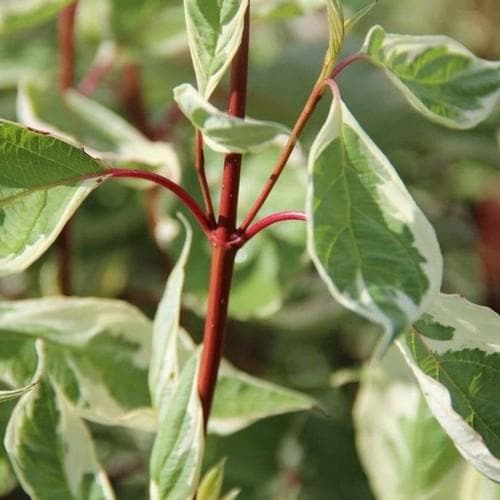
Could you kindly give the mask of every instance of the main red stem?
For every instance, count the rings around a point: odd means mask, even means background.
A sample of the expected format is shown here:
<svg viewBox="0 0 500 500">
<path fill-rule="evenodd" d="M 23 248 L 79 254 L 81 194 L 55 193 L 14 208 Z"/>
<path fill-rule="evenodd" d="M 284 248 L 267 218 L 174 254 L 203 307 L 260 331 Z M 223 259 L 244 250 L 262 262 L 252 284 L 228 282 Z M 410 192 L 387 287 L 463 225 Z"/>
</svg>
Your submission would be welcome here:
<svg viewBox="0 0 500 500">
<path fill-rule="evenodd" d="M 60 12 L 58 19 L 59 70 L 59 89 L 61 94 L 73 86 L 74 80 L 75 54 L 75 50 L 74 29 L 77 5 L 75 1 Z M 70 295 L 72 290 L 71 267 L 71 224 L 69 220 L 61 232 L 57 243 L 59 252 L 58 271 L 58 278 L 59 288 L 62 294 L 66 295 Z"/>
<path fill-rule="evenodd" d="M 218 371 L 222 355 L 224 335 L 227 319 L 228 304 L 236 251 L 229 243 L 236 233 L 237 211 L 241 164 L 242 156 L 238 154 L 229 154 L 225 157 L 222 181 L 219 218 L 212 243 L 212 255 L 207 308 L 204 332 L 203 348 L 198 379 L 198 390 L 203 410 L 205 428 L 206 430 L 216 384 Z M 245 15 L 244 29 L 241 43 L 233 61 L 231 71 L 231 86 L 228 111 L 232 116 L 244 117 L 246 110 L 247 82 L 248 76 L 249 23 L 249 8 Z"/>
</svg>

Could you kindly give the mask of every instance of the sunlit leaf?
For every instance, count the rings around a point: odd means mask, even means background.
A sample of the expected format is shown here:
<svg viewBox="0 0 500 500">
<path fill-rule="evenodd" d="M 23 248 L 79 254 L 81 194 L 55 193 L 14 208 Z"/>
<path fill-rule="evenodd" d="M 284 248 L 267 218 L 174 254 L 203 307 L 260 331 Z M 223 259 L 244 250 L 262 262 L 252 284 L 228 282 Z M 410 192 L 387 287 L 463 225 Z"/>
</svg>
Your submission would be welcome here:
<svg viewBox="0 0 500 500">
<path fill-rule="evenodd" d="M 24 270 L 49 247 L 78 207 L 99 182 L 107 174 L 104 165 L 87 155 L 83 150 L 43 133 L 35 131 L 7 121 L 0 121 L 0 276 Z"/>
<path fill-rule="evenodd" d="M 230 64 L 240 44 L 243 32 L 244 18 L 249 0 L 184 0 L 184 3 L 188 41 L 196 77 L 199 92 L 204 98 L 208 98 L 216 87 Z"/>
<path fill-rule="evenodd" d="M 500 317 L 490 309 L 472 304 L 460 296 L 441 294 L 422 321 L 418 321 L 399 344 L 420 385 L 432 412 L 465 458 L 482 473 L 496 481 L 500 481 L 500 397 L 498 391 L 498 374 L 500 370 L 499 337 Z"/>
<path fill-rule="evenodd" d="M 459 480 L 463 470 L 463 461 L 450 440 L 433 417 L 418 387 L 397 351 L 391 351 L 384 358 L 381 365 L 367 366 L 363 374 L 354 410 L 354 418 L 359 454 L 377 500 L 446 500 L 457 497 L 461 489 Z"/>
<path fill-rule="evenodd" d="M 225 361 L 221 367 L 215 394 L 213 406 L 209 423 L 209 430 L 219 434 L 229 434 L 241 429 L 263 418 L 286 413 L 313 409 L 317 404 L 313 399 L 306 395 L 265 381 L 249 375 L 235 368 Z"/>
<path fill-rule="evenodd" d="M 307 205 L 308 227 L 308 250 L 319 273 L 335 299 L 348 308 L 383 326 L 387 334 L 386 341 L 390 341 L 418 318 L 430 305 L 441 285 L 442 259 L 434 231 L 407 191 L 393 166 L 361 128 L 337 95 L 333 102 L 327 119 L 311 149 L 309 161 L 310 182 Z"/>
<path fill-rule="evenodd" d="M 182 111 L 195 127 L 201 131 L 208 146 L 214 150 L 223 153 L 235 152 L 240 153 L 255 152 L 277 140 L 281 136 L 290 134 L 287 128 L 280 124 L 272 122 L 260 121 L 249 118 L 242 119 L 230 115 L 217 109 L 207 101 L 190 84 L 182 84 L 174 89 L 174 97 Z"/>
<path fill-rule="evenodd" d="M 445 36 L 420 36 L 388 34 L 379 26 L 374 26 L 368 34 L 362 49 L 376 65 L 382 67 L 390 79 L 403 94 L 417 111 L 434 121 L 452 128 L 466 129 L 474 127 L 491 113 L 500 95 L 500 62 L 489 61 L 478 58 L 459 43 Z"/>
<path fill-rule="evenodd" d="M 56 15 L 62 9 L 69 4 L 73 0 L 3 0 L 0 4 L 0 35 L 35 25 L 48 20 Z"/>
<path fill-rule="evenodd" d="M 166 407 L 160 409 L 160 416 L 158 432 L 153 447 L 150 464 L 150 500 L 156 500 L 187 499 L 192 497 L 196 491 L 201 470 L 204 444 L 203 416 L 196 383 L 197 378 L 199 353 L 192 356 L 183 368 L 176 391 L 170 399 L 161 401 Z"/>
</svg>

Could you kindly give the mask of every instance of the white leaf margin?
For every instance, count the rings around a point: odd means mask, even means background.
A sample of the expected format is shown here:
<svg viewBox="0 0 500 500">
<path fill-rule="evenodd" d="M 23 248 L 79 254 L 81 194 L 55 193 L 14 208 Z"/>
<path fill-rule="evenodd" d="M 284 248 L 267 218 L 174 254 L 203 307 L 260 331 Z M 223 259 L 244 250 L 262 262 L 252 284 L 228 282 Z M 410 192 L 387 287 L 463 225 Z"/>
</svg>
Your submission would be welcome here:
<svg viewBox="0 0 500 500">
<path fill-rule="evenodd" d="M 411 56 L 410 60 L 419 56 L 423 51 L 441 46 L 445 46 L 449 49 L 449 53 L 468 57 L 475 62 L 480 62 L 487 67 L 497 68 L 500 72 L 500 62 L 481 59 L 457 41 L 444 35 L 413 35 L 388 33 L 379 25 L 371 27 L 359 52 L 366 54 L 368 59 L 376 66 L 381 68 L 387 75 L 389 79 L 402 93 L 413 107 L 425 116 L 437 123 L 452 128 L 462 130 L 473 128 L 485 119 L 491 113 L 500 97 L 500 88 L 489 96 L 480 98 L 482 104 L 480 108 L 474 111 L 462 112 L 461 116 L 468 119 L 462 123 L 437 114 L 428 109 L 414 93 L 383 63 L 372 58 L 367 51 L 372 35 L 377 30 L 383 30 L 385 37 L 392 37 L 393 41 L 385 47 L 386 57 L 391 57 L 390 51 L 401 52 L 408 51 Z"/>
<path fill-rule="evenodd" d="M 392 202 L 392 206 L 385 209 L 391 211 L 391 215 L 409 227 L 415 240 L 415 246 L 426 261 L 419 264 L 424 274 L 428 277 L 430 285 L 420 304 L 416 304 L 403 292 L 394 300 L 406 314 L 410 325 L 431 306 L 440 291 L 443 272 L 443 261 L 435 231 L 425 216 L 416 204 L 392 165 L 384 154 L 362 128 L 341 99 L 338 90 L 334 90 L 334 97 L 326 120 L 311 147 L 308 162 L 309 179 L 311 179 L 315 161 L 330 144 L 342 135 L 343 124 L 349 126 L 358 136 L 382 168 L 376 171 L 385 183 L 377 186 L 378 194 L 383 198 L 385 203 Z M 378 308 L 369 295 L 362 276 L 358 275 L 359 294 L 361 301 L 340 292 L 335 285 L 317 256 L 314 243 L 313 213 L 314 195 L 313 182 L 309 180 L 306 200 L 307 228 L 307 248 L 318 273 L 335 299 L 349 309 L 384 327 L 385 331 L 392 335 L 393 326 L 390 319 Z M 383 179 L 381 169 L 386 177 Z"/>
</svg>

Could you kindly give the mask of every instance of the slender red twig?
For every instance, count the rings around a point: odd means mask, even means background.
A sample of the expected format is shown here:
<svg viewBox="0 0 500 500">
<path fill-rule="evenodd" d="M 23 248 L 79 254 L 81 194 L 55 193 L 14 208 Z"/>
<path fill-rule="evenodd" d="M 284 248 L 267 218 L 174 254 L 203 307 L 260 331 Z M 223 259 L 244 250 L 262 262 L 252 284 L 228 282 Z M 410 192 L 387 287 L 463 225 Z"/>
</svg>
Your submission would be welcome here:
<svg viewBox="0 0 500 500">
<path fill-rule="evenodd" d="M 317 83 L 313 89 L 280 155 L 275 165 L 271 174 L 253 205 L 244 219 L 239 229 L 239 233 L 245 233 L 272 191 L 285 167 L 294 149 L 299 137 L 315 110 L 317 105 L 323 94 L 324 90 L 325 80 Z M 335 78 L 347 67 L 354 62 L 358 60 L 366 59 L 365 55 L 360 53 L 356 53 L 342 61 L 335 67 L 330 78 Z"/>
<path fill-rule="evenodd" d="M 218 371 L 222 354 L 225 328 L 227 320 L 228 303 L 234 265 L 234 260 L 237 249 L 230 246 L 230 240 L 235 236 L 240 175 L 242 155 L 238 154 L 229 154 L 225 156 L 220 203 L 220 210 L 217 227 L 214 231 L 209 288 L 201 361 L 198 377 L 198 390 L 203 410 L 205 430 L 207 425 L 216 384 Z M 249 32 L 250 25 L 249 14 L 249 7 L 245 15 L 243 36 L 240 46 L 232 63 L 231 72 L 230 95 L 228 111 L 233 116 L 244 117 L 246 109 L 248 66 Z"/>
<path fill-rule="evenodd" d="M 155 183 L 167 189 L 177 196 L 196 219 L 204 233 L 210 238 L 212 229 L 206 216 L 202 209 L 193 197 L 179 185 L 173 181 L 156 173 L 140 170 L 111 168 L 106 171 L 106 173 L 109 177 L 122 178 L 137 178 L 147 180 Z"/>
<path fill-rule="evenodd" d="M 330 78 L 334 80 L 336 78 L 349 66 L 353 63 L 357 61 L 364 60 L 368 60 L 368 55 L 358 52 L 347 57 L 338 63 L 333 70 L 330 76 Z"/>
<path fill-rule="evenodd" d="M 300 211 L 284 211 L 271 214 L 261 219 L 249 227 L 249 229 L 242 235 L 237 243 L 240 246 L 268 227 L 274 224 L 286 221 L 290 221 L 294 220 L 305 221 L 306 217 L 305 213 Z"/>
<path fill-rule="evenodd" d="M 202 133 L 197 130 L 195 137 L 195 166 L 199 183 L 203 198 L 207 215 L 211 225 L 215 227 L 215 218 L 213 205 L 206 175 L 205 166 L 204 145 Z"/>
<path fill-rule="evenodd" d="M 73 86 L 74 78 L 75 56 L 75 46 L 74 31 L 77 3 L 78 2 L 74 2 L 62 10 L 58 18 L 58 36 L 59 58 L 59 89 L 61 94 Z M 71 223 L 69 220 L 62 230 L 57 241 L 58 251 L 58 282 L 61 293 L 65 295 L 70 295 L 72 291 L 71 256 Z"/>
</svg>

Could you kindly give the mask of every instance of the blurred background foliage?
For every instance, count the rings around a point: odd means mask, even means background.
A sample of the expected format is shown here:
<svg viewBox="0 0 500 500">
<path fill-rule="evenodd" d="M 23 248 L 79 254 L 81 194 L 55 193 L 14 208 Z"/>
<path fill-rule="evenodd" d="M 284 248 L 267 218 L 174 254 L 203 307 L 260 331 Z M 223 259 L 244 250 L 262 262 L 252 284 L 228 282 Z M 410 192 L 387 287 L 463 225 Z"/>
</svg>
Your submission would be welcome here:
<svg viewBox="0 0 500 500">
<path fill-rule="evenodd" d="M 314 273 L 304 253 L 304 226 L 291 222 L 260 235 L 242 250 L 238 260 L 225 353 L 234 363 L 252 373 L 314 395 L 322 404 L 324 412 L 270 418 L 232 436 L 208 438 L 207 467 L 227 455 L 225 487 L 241 487 L 241 500 L 286 499 L 310 499 L 367 500 L 373 497 L 356 451 L 352 408 L 358 388 L 359 368 L 370 354 L 379 331 L 336 305 Z M 472 301 L 500 309 L 500 110 L 474 131 L 458 132 L 435 126 L 419 117 L 376 69 L 361 61 L 344 73 L 339 79 L 344 99 L 367 132 L 385 152 L 436 229 L 445 258 L 444 291 L 463 294 Z M 186 46 L 181 1 L 81 0 L 78 18 L 78 78 L 82 78 L 98 53 L 112 65 L 92 97 L 128 119 L 151 137 L 172 141 L 181 160 L 182 183 L 199 198 L 194 171 L 192 130 L 172 104 L 172 87 L 194 79 Z M 74 218 L 72 229 L 74 250 L 74 294 L 113 297 L 130 301 L 152 316 L 169 272 L 182 243 L 174 213 L 181 209 L 171 198 L 155 190 L 133 189 L 128 183 L 106 183 L 90 197 Z M 254 1 L 255 19 L 252 36 L 248 115 L 292 125 L 318 75 L 327 41 L 325 15 L 319 10 L 300 17 L 290 4 L 314 5 L 322 2 Z M 484 58 L 500 59 L 500 6 L 496 0 L 382 0 L 349 36 L 343 55 L 357 51 L 369 26 L 380 23 L 388 32 L 418 34 L 448 34 Z M 32 80 L 45 87 L 45 112 L 52 122 L 75 124 L 62 103 L 48 97 L 57 75 L 56 31 L 54 18 L 43 25 L 0 36 L 0 117 L 15 120 L 17 83 Z M 151 437 L 93 426 L 101 454 L 121 500 L 145 498 L 145 453 Z M 182 323 L 196 340 L 200 340 L 208 274 L 208 249 L 197 232 L 189 263 Z M 57 294 L 57 251 L 53 249 L 25 273 L 0 280 L 0 293 L 6 300 Z M 302 209 L 304 193 L 304 155 L 298 151 L 261 215 L 279 209 Z M 245 158 L 241 198 L 241 216 L 256 195 L 279 151 L 271 150 Z M 221 157 L 207 153 L 207 170 L 215 194 L 221 171 Z M 306 150 L 325 115 L 325 101 L 303 135 L 302 144 Z M 130 80 L 139 77 L 143 102 L 130 106 Z M 362 0 L 344 0 L 346 11 L 352 12 L 366 3 Z M 215 93 L 214 102 L 224 108 L 226 83 Z M 16 489 L 7 498 L 23 498 Z"/>
</svg>

